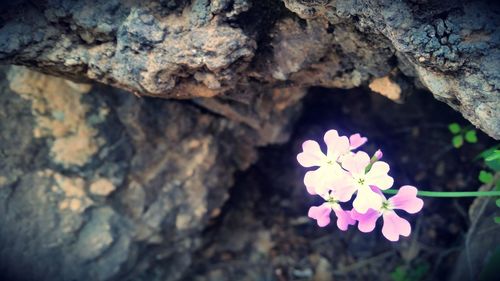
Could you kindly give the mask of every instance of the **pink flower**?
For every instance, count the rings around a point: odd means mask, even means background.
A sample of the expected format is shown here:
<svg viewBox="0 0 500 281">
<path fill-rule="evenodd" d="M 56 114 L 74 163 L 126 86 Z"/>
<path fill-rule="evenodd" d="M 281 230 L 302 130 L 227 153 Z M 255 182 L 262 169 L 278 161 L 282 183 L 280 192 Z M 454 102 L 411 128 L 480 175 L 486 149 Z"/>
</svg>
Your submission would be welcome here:
<svg viewBox="0 0 500 281">
<path fill-rule="evenodd" d="M 355 154 L 345 156 L 342 160 L 342 167 L 348 171 L 350 176 L 342 178 L 342 181 L 337 183 L 335 190 L 338 197 L 348 201 L 357 190 L 357 195 L 353 202 L 353 206 L 355 210 L 361 213 L 367 212 L 369 208 L 377 209 L 382 202 L 382 198 L 369 187 L 372 186 L 376 186 L 380 189 L 384 190 L 389 188 L 393 185 L 394 179 L 388 175 L 390 168 L 388 164 L 384 162 L 378 161 L 373 164 L 368 172 L 366 170 L 370 163 L 370 158 L 367 153 L 360 151 Z"/>
<path fill-rule="evenodd" d="M 394 179 L 388 175 L 390 168 L 388 164 L 379 160 L 383 157 L 382 150 L 377 150 L 371 159 L 367 153 L 360 151 L 353 154 L 352 150 L 357 149 L 366 142 L 367 138 L 355 133 L 349 137 L 339 136 L 337 130 L 330 130 L 325 133 L 324 138 L 327 148 L 326 154 L 322 151 L 319 143 L 309 139 L 302 144 L 303 151 L 297 155 L 297 161 L 306 168 L 316 167 L 316 169 L 307 172 L 304 177 L 304 183 L 309 193 L 320 195 L 325 201 L 322 205 L 309 207 L 308 217 L 316 220 L 318 226 L 323 227 L 331 222 L 330 216 L 333 210 L 337 218 L 336 222 L 339 229 L 346 230 L 357 221 L 359 230 L 363 232 L 372 232 L 379 217 L 383 217 L 382 233 L 389 241 L 398 241 L 400 236 L 409 236 L 411 231 L 411 225 L 394 211 L 400 209 L 412 214 L 421 210 L 423 206 L 423 201 L 417 197 L 417 189 L 412 186 L 402 186 L 396 195 L 387 200 L 381 191 L 388 189 L 393 185 Z M 339 202 L 346 202 L 351 200 L 356 193 L 353 203 L 353 210 L 343 210 Z"/>
<path fill-rule="evenodd" d="M 308 192 L 312 195 L 321 194 L 327 193 L 339 181 L 344 177 L 345 171 L 341 168 L 339 164 L 335 163 L 334 164 L 323 166 L 313 171 L 309 171 L 305 173 L 304 179 L 304 183 Z"/>
<path fill-rule="evenodd" d="M 327 146 L 327 154 L 325 155 L 321 150 L 320 145 L 316 141 L 310 140 L 305 141 L 302 146 L 303 151 L 297 155 L 297 160 L 302 166 L 307 168 L 312 167 L 318 166 L 320 167 L 337 162 L 339 156 L 343 155 L 349 152 L 349 140 L 344 136 L 339 136 L 337 130 L 330 130 L 325 133 L 324 137 L 324 141 Z"/>
<path fill-rule="evenodd" d="M 350 147 L 351 150 L 353 150 L 360 147 L 361 146 L 365 143 L 366 143 L 368 139 L 365 137 L 360 137 L 362 136 L 358 133 L 356 134 L 354 134 L 349 137 Z"/>
<path fill-rule="evenodd" d="M 339 157 L 349 152 L 349 140 L 344 136 L 339 136 L 337 130 L 328 130 L 324 136 L 324 140 L 327 146 L 327 154 L 325 155 L 316 141 L 310 140 L 305 141 L 302 146 L 303 151 L 297 155 L 297 161 L 304 167 L 320 167 L 316 170 L 307 172 L 304 178 L 304 183 L 307 189 L 310 194 L 322 194 L 326 192 L 338 181 L 344 176 L 345 172 L 341 167 L 338 162 Z"/>
<path fill-rule="evenodd" d="M 337 200 L 336 201 L 330 192 L 328 195 L 322 196 L 326 201 L 326 202 L 319 206 L 313 206 L 309 208 L 308 215 L 309 217 L 317 221 L 318 226 L 323 227 L 327 226 L 330 222 L 330 215 L 333 210 L 337 218 L 337 226 L 340 230 L 345 231 L 347 230 L 349 225 L 355 225 L 355 220 L 351 218 L 351 211 L 347 211 L 343 210 Z"/>
<path fill-rule="evenodd" d="M 351 216 L 353 219 L 358 221 L 358 229 L 363 232 L 371 232 L 375 227 L 376 222 L 381 215 L 383 218 L 382 234 L 390 241 L 398 241 L 400 235 L 406 237 L 410 235 L 411 231 L 411 226 L 408 221 L 398 216 L 394 210 L 400 209 L 412 214 L 419 212 L 423 206 L 423 200 L 417 197 L 417 190 L 414 186 L 405 185 L 400 188 L 397 194 L 387 200 L 385 198 L 380 191 L 374 188 L 383 199 L 382 203 L 378 208 L 370 209 L 364 214 L 360 213 L 355 210 L 351 210 Z"/>
</svg>

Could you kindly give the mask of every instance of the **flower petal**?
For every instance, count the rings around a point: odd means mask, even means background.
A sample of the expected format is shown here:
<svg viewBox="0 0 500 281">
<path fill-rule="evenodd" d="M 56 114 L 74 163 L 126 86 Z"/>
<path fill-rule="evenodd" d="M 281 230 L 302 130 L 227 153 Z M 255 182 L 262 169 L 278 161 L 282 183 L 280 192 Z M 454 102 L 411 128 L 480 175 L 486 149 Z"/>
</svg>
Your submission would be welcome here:
<svg viewBox="0 0 500 281">
<path fill-rule="evenodd" d="M 417 189 L 413 186 L 406 185 L 401 187 L 398 191 L 396 195 L 395 195 L 389 199 L 390 205 L 395 209 L 401 209 L 411 214 L 417 213 L 422 209 L 423 205 L 423 200 L 417 197 Z"/>
<path fill-rule="evenodd" d="M 358 228 L 360 231 L 365 233 L 370 232 L 375 228 L 376 222 L 380 216 L 381 215 L 378 211 L 371 209 L 369 209 L 366 213 L 362 214 L 353 209 L 351 212 L 351 218 L 357 221 L 358 221 Z"/>
<path fill-rule="evenodd" d="M 344 136 L 339 136 L 338 132 L 335 130 L 330 130 L 326 132 L 324 136 L 324 140 L 327 146 L 327 155 L 328 159 L 336 161 L 338 160 L 339 156 L 343 155 L 349 152 L 349 140 Z"/>
<path fill-rule="evenodd" d="M 310 194 L 323 194 L 331 190 L 342 177 L 345 173 L 336 162 L 335 164 L 322 166 L 316 170 L 307 172 L 304 177 L 304 183 L 307 189 Z"/>
<path fill-rule="evenodd" d="M 309 194 L 314 195 L 316 195 L 315 186 L 317 185 L 316 181 L 315 172 L 317 171 L 307 171 L 304 177 L 304 183 Z"/>
<path fill-rule="evenodd" d="M 384 190 L 389 188 L 393 185 L 394 181 L 392 177 L 388 175 L 388 173 L 390 169 L 389 165 L 385 162 L 380 161 L 376 161 L 372 166 L 370 170 L 366 175 L 366 178 L 367 184 L 377 186 L 379 189 Z"/>
<path fill-rule="evenodd" d="M 303 152 L 299 153 L 297 156 L 297 160 L 301 166 L 308 168 L 306 167 L 320 166 L 322 165 L 326 156 L 325 156 L 317 142 L 312 140 L 307 140 L 302 144 Z"/>
<path fill-rule="evenodd" d="M 360 213 L 366 213 L 370 209 L 379 210 L 382 205 L 383 200 L 383 196 L 380 195 L 375 192 L 368 186 L 363 187 L 359 188 L 356 197 L 353 202 L 353 206 L 356 211 Z"/>
<path fill-rule="evenodd" d="M 354 134 L 349 137 L 350 147 L 351 150 L 355 149 L 359 147 L 365 143 L 366 143 L 368 139 L 365 137 L 360 137 L 362 136 L 358 133 L 356 134 Z"/>
<path fill-rule="evenodd" d="M 400 235 L 406 237 L 410 235 L 411 231 L 411 227 L 410 223 L 406 220 L 400 217 L 393 211 L 388 211 L 383 214 L 383 219 L 384 223 L 383 224 L 382 233 L 388 240 L 393 241 L 398 241 Z"/>
<path fill-rule="evenodd" d="M 350 211 L 346 211 L 341 209 L 342 208 L 337 208 L 339 209 L 335 209 L 334 211 L 337 217 L 337 226 L 340 230 L 345 231 L 347 230 L 349 225 L 354 225 L 356 221 L 355 220 L 351 218 Z"/>
<path fill-rule="evenodd" d="M 370 158 L 367 153 L 366 153 L 362 151 L 358 151 L 357 153 L 348 155 L 342 158 L 342 167 L 353 174 L 364 174 L 365 170 L 365 168 L 369 165 L 370 161 Z"/>
<path fill-rule="evenodd" d="M 308 214 L 309 217 L 316 220 L 319 227 L 324 227 L 330 223 L 330 214 L 332 210 L 328 203 L 324 203 L 322 204 L 323 205 L 310 207 Z"/>
<path fill-rule="evenodd" d="M 352 197 L 352 196 L 357 190 L 357 186 L 353 183 L 352 179 L 350 175 L 342 178 L 337 181 L 334 182 L 331 189 L 333 192 L 332 196 L 337 200 L 342 201 L 340 202 L 345 202 L 349 201 Z"/>
</svg>

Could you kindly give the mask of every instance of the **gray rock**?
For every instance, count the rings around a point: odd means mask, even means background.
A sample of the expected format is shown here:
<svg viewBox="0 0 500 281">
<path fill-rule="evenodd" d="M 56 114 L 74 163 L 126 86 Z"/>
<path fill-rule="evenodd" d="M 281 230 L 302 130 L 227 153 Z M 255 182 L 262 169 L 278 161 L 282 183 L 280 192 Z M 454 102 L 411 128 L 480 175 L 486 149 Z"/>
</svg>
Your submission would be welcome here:
<svg viewBox="0 0 500 281">
<path fill-rule="evenodd" d="M 416 70 L 416 78 L 439 99 L 459 111 L 472 123 L 496 139 L 500 139 L 500 99 L 498 71 L 499 62 L 498 51 L 500 44 L 500 31 L 498 27 L 500 20 L 498 14 L 500 7 L 483 1 L 445 1 L 428 8 L 427 4 L 415 5 L 402 1 L 314 1 L 284 0 L 285 5 L 302 18 L 314 21 L 324 18 L 336 26 L 341 24 L 352 26 L 363 33 L 362 37 L 372 42 L 383 42 L 385 48 L 389 48 L 400 57 L 404 57 L 411 67 Z M 366 69 L 369 75 L 379 76 L 384 74 L 376 73 L 372 70 Z M 370 59 L 380 58 L 379 50 Z M 380 59 L 387 62 L 391 56 L 387 56 Z M 361 58 L 361 62 L 366 62 L 367 58 Z M 338 42 L 342 47 L 346 42 Z M 352 38 L 352 33 L 347 35 Z"/>
<path fill-rule="evenodd" d="M 72 1 L 68 0 L 20 1 L 0 5 L 0 63 L 29 66 L 40 73 L 17 67 L 0 70 L 0 209 L 0 270 L 6 279 L 34 280 L 179 280 L 190 266 L 210 219 L 218 216 L 226 199 L 236 171 L 248 168 L 256 159 L 256 147 L 285 142 L 307 88 L 314 86 L 347 89 L 367 85 L 378 78 L 387 76 L 392 84 L 408 80 L 431 91 L 437 99 L 447 103 L 492 137 L 500 139 L 499 53 L 498 7 L 478 2 L 441 1 L 430 5 L 425 1 L 366 1 L 295 0 L 271 1 L 230 0 L 212 1 L 199 0 L 133 1 Z M 179 99 L 184 101 L 138 98 L 123 91 L 101 85 L 79 84 L 74 82 L 98 82 L 145 96 Z M 94 192 L 91 184 L 103 179 L 110 191 Z M 270 246 L 263 231 L 258 248 Z M 216 269 L 210 278 L 217 281 L 222 276 Z M 408 85 L 401 85 L 402 90 L 412 88 Z"/>
<path fill-rule="evenodd" d="M 459 111 L 475 125 L 496 139 L 500 138 L 500 104 L 498 68 L 498 49 L 500 40 L 498 6 L 480 2 L 445 1 L 431 5 L 406 3 L 401 1 L 317 1 L 283 0 L 285 7 L 278 1 L 162 1 L 130 1 L 126 3 L 94 0 L 92 3 L 60 0 L 43 2 L 34 6 L 18 1 L 4 7 L 3 14 L 12 14 L 0 26 L 0 62 L 26 65 L 44 72 L 79 80 L 90 79 L 141 94 L 169 98 L 189 98 L 231 95 L 250 84 L 250 80 L 278 86 L 286 82 L 297 87 L 322 86 L 338 88 L 348 88 L 368 84 L 371 80 L 392 74 L 407 75 L 410 67 L 416 83 L 427 88 L 439 99 Z M 284 11 L 288 8 L 307 22 L 301 22 Z"/>
<path fill-rule="evenodd" d="M 178 280 L 190 266 L 192 253 L 200 247 L 200 237 L 210 218 L 218 215 L 233 182 L 233 173 L 246 168 L 256 160 L 256 146 L 280 142 L 287 139 L 290 117 L 298 113 L 296 92 L 292 95 L 267 95 L 259 98 L 259 107 L 245 107 L 253 113 L 251 118 L 233 110 L 229 113 L 256 126 L 251 127 L 242 123 L 218 116 L 191 102 L 144 99 L 107 87 L 78 84 L 63 79 L 45 75 L 19 67 L 11 67 L 6 81 L 5 68 L 0 72 L 0 150 L 1 156 L 0 169 L 0 270 L 3 280 L 125 280 Z M 220 100 L 215 105 L 227 111 L 227 101 Z"/>
</svg>

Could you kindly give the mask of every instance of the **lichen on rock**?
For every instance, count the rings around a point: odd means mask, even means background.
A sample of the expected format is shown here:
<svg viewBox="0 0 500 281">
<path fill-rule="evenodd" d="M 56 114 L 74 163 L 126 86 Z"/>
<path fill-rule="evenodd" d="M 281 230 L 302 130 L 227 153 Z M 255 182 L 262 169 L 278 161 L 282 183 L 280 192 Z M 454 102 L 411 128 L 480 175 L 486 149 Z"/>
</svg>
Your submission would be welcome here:
<svg viewBox="0 0 500 281">
<path fill-rule="evenodd" d="M 11 89 L 25 99 L 31 101 L 32 111 L 36 118 L 36 126 L 32 132 L 35 138 L 48 137 L 52 138 L 51 151 L 55 162 L 64 166 L 80 166 L 85 165 L 103 144 L 103 139 L 99 138 L 97 130 L 87 121 L 88 107 L 81 102 L 82 95 L 90 91 L 91 86 L 86 84 L 76 84 L 65 79 L 46 76 L 37 72 L 17 67 L 12 67 L 8 76 Z M 105 118 L 107 111 L 105 107 L 99 110 L 99 119 Z"/>
<path fill-rule="evenodd" d="M 230 100 L 219 99 L 216 105 L 231 111 L 235 119 L 223 118 L 204 108 L 215 108 L 213 104 L 191 103 L 163 100 L 141 99 L 109 87 L 78 85 L 63 79 L 16 67 L 8 70 L 8 78 L 0 71 L 0 115 L 5 122 L 1 122 L 0 149 L 3 159 L 0 163 L 0 206 L 9 206 L 0 217 L 0 269 L 5 278 L 15 279 L 64 280 L 75 278 L 94 280 L 114 280 L 126 272 L 135 278 L 149 280 L 178 280 L 190 266 L 192 253 L 200 247 L 200 235 L 211 219 L 219 213 L 228 196 L 228 189 L 233 183 L 233 174 L 238 170 L 246 169 L 256 160 L 257 146 L 284 141 L 288 138 L 290 117 L 298 113 L 298 98 L 305 93 L 298 89 L 282 90 L 265 89 L 269 94 L 254 97 L 259 105 L 244 106 L 241 102 L 233 108 Z M 58 139 L 73 139 L 85 144 L 84 154 L 78 145 L 65 142 L 64 151 L 53 149 Z M 32 269 L 28 272 L 20 269 L 27 265 Z M 93 132 L 89 135 L 80 135 L 80 131 Z M 242 120 L 255 124 L 248 127 Z M 159 273 L 157 262 L 163 264 Z M 22 241 L 31 241 L 27 247 Z M 40 245 L 51 245 L 47 249 Z M 96 141 L 95 146 L 87 145 Z M 29 83 L 29 87 L 20 87 Z"/>
</svg>

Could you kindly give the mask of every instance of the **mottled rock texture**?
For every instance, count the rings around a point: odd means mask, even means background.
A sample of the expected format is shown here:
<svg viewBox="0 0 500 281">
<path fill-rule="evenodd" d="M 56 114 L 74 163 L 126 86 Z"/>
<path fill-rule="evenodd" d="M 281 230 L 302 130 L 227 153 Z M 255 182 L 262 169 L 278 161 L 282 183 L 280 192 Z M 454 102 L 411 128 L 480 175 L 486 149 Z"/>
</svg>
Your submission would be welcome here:
<svg viewBox="0 0 500 281">
<path fill-rule="evenodd" d="M 440 100 L 445 102 L 460 112 L 474 124 L 495 138 L 500 139 L 500 79 L 498 70 L 500 65 L 500 5 L 485 1 L 359 1 L 299 0 L 284 0 L 286 6 L 302 18 L 312 20 L 324 18 L 335 27 L 349 26 L 362 40 L 357 40 L 351 34 L 346 41 L 353 41 L 346 51 L 352 51 L 363 47 L 358 41 L 378 42 L 375 48 L 388 48 L 392 57 L 396 59 L 395 65 L 406 77 L 415 77 Z M 374 54 L 374 58 L 386 63 L 390 62 L 390 58 Z M 378 76 L 376 72 L 368 70 L 368 74 Z M 346 43 L 339 43 L 345 49 Z"/>
<path fill-rule="evenodd" d="M 288 124 L 299 108 L 292 102 L 299 93 L 283 91 L 267 94 L 251 102 L 259 105 L 251 120 L 255 128 L 215 115 L 192 102 L 144 99 L 107 87 L 79 84 L 18 67 L 11 67 L 7 74 L 3 68 L 0 79 L 0 207 L 0 274 L 3 280 L 121 280 L 126 276 L 130 280 L 178 280 L 189 266 L 192 252 L 198 249 L 202 232 L 211 218 L 218 216 L 233 180 L 233 172 L 246 168 L 256 160 L 256 146 L 287 140 Z"/>
<path fill-rule="evenodd" d="M 399 77 L 402 84 L 415 82 L 431 91 L 437 99 L 445 102 L 460 112 L 474 124 L 496 139 L 500 138 L 499 52 L 500 34 L 498 27 L 500 23 L 498 6 L 487 1 L 445 1 L 415 0 L 411 1 L 289 0 L 277 1 L 226 0 L 100 1 L 73 1 L 69 0 L 21 1 L 3 4 L 0 13 L 0 62 L 24 65 L 49 73 L 79 80 L 85 79 L 97 81 L 144 95 L 180 98 L 210 97 L 227 95 L 239 99 L 242 92 L 256 90 L 251 84 L 291 85 L 295 87 L 320 86 L 346 88 L 368 84 L 371 80 L 389 75 Z"/>
<path fill-rule="evenodd" d="M 192 264 L 193 255 L 200 247 L 202 233 L 220 213 L 236 172 L 248 168 L 256 159 L 257 147 L 286 141 L 306 90 L 313 86 L 346 89 L 370 85 L 380 93 L 402 102 L 415 86 L 429 89 L 436 97 L 458 110 L 474 124 L 496 139 L 500 138 L 499 54 L 498 7 L 481 2 L 439 1 L 222 0 L 104 1 L 49 0 L 31 1 L 18 0 L 0 4 L 0 63 L 18 65 L 0 68 L 0 272 L 4 280 L 180 280 Z M 269 247 L 267 233 L 255 233 L 263 252 Z M 166 99 L 146 99 L 137 96 L 161 97 Z M 390 91 L 379 85 L 392 85 Z"/>
</svg>

